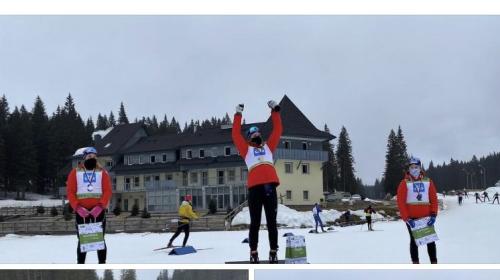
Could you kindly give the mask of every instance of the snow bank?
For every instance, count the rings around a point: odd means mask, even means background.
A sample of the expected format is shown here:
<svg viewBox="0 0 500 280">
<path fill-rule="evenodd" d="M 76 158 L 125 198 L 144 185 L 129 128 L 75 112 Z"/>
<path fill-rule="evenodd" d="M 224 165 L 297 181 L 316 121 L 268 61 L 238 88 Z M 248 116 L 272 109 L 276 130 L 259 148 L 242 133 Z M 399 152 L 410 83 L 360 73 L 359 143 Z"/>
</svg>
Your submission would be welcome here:
<svg viewBox="0 0 500 280">
<path fill-rule="evenodd" d="M 45 207 L 60 206 L 62 205 L 62 200 L 49 199 L 39 200 L 13 200 L 10 199 L 6 200 L 0 200 L 0 208 L 7 207 L 33 207 L 40 206 L 40 205 Z"/>
<path fill-rule="evenodd" d="M 277 220 L 278 224 L 285 225 L 288 227 L 311 227 L 315 226 L 312 210 L 303 212 L 297 211 L 281 204 L 278 204 L 278 211 Z M 250 216 L 248 207 L 245 207 L 241 212 L 236 215 L 232 222 L 232 225 L 250 225 Z M 323 223 L 332 222 L 339 218 L 343 213 L 333 209 L 331 210 L 323 210 L 320 214 Z M 261 222 L 262 220 L 262 224 L 266 224 L 265 214 L 263 210 Z"/>
</svg>

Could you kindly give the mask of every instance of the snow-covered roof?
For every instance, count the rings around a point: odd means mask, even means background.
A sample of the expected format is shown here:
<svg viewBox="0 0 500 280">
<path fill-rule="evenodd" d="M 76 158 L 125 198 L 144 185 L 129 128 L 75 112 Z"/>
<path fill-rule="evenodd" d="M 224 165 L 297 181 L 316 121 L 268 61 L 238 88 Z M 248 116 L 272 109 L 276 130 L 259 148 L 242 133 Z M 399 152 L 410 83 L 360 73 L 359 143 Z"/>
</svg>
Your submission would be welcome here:
<svg viewBox="0 0 500 280">
<path fill-rule="evenodd" d="M 108 133 L 112 131 L 114 127 L 111 127 L 105 130 L 102 130 L 96 131 L 92 133 L 92 139 L 95 139 L 96 134 L 97 135 L 101 137 L 101 139 L 105 137 Z"/>
</svg>

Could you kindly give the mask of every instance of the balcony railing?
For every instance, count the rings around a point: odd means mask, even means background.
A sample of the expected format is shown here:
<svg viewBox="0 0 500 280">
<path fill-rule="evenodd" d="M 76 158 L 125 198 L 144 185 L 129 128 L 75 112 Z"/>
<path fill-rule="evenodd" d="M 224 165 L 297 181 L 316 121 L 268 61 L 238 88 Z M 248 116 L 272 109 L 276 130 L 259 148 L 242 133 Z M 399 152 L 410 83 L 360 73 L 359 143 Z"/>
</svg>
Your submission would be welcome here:
<svg viewBox="0 0 500 280">
<path fill-rule="evenodd" d="M 314 161 L 321 161 L 323 162 L 328 160 L 328 152 L 324 151 L 310 150 L 286 149 L 277 149 L 275 153 L 275 159 L 301 160 Z"/>
<path fill-rule="evenodd" d="M 171 180 L 163 180 L 165 181 L 160 181 L 146 182 L 145 185 L 145 190 L 146 188 L 149 192 L 150 191 L 165 189 L 174 189 L 176 186 L 175 181 Z"/>
</svg>

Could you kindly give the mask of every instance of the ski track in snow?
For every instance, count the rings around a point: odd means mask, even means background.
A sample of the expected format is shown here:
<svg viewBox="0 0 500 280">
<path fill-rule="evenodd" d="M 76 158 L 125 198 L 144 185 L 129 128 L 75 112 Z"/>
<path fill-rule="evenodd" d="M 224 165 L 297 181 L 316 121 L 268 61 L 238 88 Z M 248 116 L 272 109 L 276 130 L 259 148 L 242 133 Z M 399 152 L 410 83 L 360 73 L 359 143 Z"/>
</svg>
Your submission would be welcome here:
<svg viewBox="0 0 500 280">
<path fill-rule="evenodd" d="M 409 263 L 409 237 L 405 224 L 401 221 L 394 222 L 376 222 L 373 228 L 380 231 L 368 232 L 366 226 L 336 227 L 337 232 L 326 234 L 308 234 L 309 229 L 279 229 L 279 258 L 284 259 L 287 238 L 282 237 L 284 233 L 291 232 L 297 235 L 304 235 L 306 239 L 308 262 L 313 263 Z M 500 214 L 500 205 L 475 204 L 473 196 L 469 195 L 470 199 L 464 199 L 464 206 L 458 206 L 456 196 L 446 197 L 448 209 L 439 213 L 436 225 L 436 230 L 440 239 L 437 243 L 438 262 L 443 263 L 500 263 L 500 253 L 497 243 L 500 225 L 495 221 Z M 209 250 L 201 250 L 194 254 L 179 256 L 169 256 L 166 250 L 154 252 L 152 250 L 166 245 L 173 233 L 127 234 L 123 233 L 106 235 L 108 250 L 108 263 L 122 264 L 131 263 L 208 263 L 223 263 L 227 261 L 248 260 L 248 244 L 241 243 L 248 235 L 248 231 L 195 232 L 191 233 L 189 241 L 196 248 L 214 248 Z M 77 240 L 76 235 L 56 236 L 30 236 L 8 235 L 0 238 L 0 247 L 5 254 L 0 254 L 0 263 L 33 263 L 37 264 L 48 263 L 66 264 L 76 263 L 76 252 Z M 260 235 L 259 251 L 262 259 L 267 259 L 268 250 L 267 231 L 261 230 Z M 419 248 L 421 263 L 429 263 L 425 245 Z M 87 258 L 87 263 L 97 263 L 96 252 L 89 252 Z M 173 243 L 177 245 L 182 242 L 183 233 Z"/>
</svg>

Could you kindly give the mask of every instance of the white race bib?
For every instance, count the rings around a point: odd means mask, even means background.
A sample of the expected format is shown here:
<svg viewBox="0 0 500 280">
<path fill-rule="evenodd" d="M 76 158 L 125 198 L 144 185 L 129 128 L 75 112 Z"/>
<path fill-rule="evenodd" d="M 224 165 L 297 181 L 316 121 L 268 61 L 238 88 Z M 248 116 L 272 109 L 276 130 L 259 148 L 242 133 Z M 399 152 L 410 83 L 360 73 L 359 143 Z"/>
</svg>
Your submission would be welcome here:
<svg viewBox="0 0 500 280">
<path fill-rule="evenodd" d="M 263 147 L 257 147 L 249 146 L 247 154 L 245 158 L 245 162 L 249 171 L 259 165 L 264 164 L 274 165 L 274 162 L 272 153 L 266 143 Z"/>
<path fill-rule="evenodd" d="M 102 194 L 102 171 L 90 172 L 86 171 L 77 171 L 76 175 L 77 177 L 77 199 L 94 198 L 101 198 Z"/>
<path fill-rule="evenodd" d="M 416 181 L 410 181 L 408 180 L 406 181 L 407 185 L 407 204 L 422 205 L 426 205 L 430 204 L 429 195 L 430 182 L 427 178 L 422 180 Z"/>
</svg>

